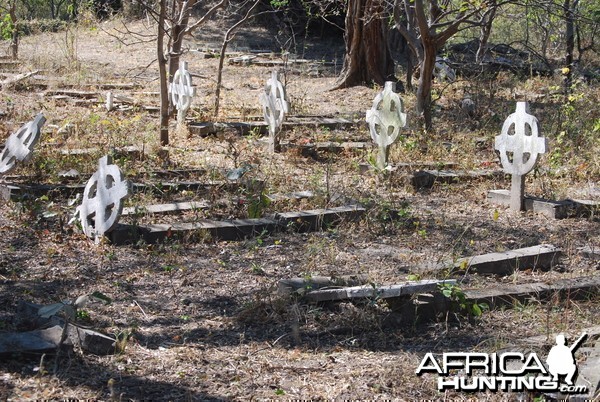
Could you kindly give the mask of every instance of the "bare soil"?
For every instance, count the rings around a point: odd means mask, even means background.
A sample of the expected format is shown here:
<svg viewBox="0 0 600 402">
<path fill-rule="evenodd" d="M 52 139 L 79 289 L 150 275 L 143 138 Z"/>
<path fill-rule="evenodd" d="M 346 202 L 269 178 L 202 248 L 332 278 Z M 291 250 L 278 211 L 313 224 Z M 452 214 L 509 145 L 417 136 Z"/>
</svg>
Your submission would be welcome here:
<svg viewBox="0 0 600 402">
<path fill-rule="evenodd" d="M 449 272 L 419 268 L 455 258 L 549 243 L 564 249 L 560 262 L 547 273 L 526 268 L 506 277 L 481 276 L 467 272 L 452 275 L 465 287 L 490 288 L 503 283 L 527 283 L 597 275 L 600 263 L 579 254 L 582 246 L 600 247 L 598 217 L 553 220 L 529 213 L 515 213 L 486 204 L 487 190 L 510 187 L 510 182 L 484 180 L 445 185 L 417 192 L 408 184 L 406 172 L 359 172 L 371 151 L 307 157 L 295 151 L 269 156 L 257 136 L 239 137 L 231 135 L 203 138 L 173 129 L 168 162 L 156 157 L 158 117 L 141 111 L 107 113 L 101 101 L 83 105 L 42 95 L 47 88 L 93 89 L 100 83 L 136 83 L 136 90 L 114 91 L 157 106 L 158 76 L 153 43 L 132 43 L 119 20 L 22 38 L 22 70 L 41 69 L 44 79 L 33 79 L 3 92 L 5 114 L 0 120 L 7 135 L 41 109 L 48 119 L 37 154 L 29 165 L 15 171 L 41 182 L 58 182 L 57 171 L 75 168 L 81 172 L 81 184 L 94 171 L 97 158 L 114 146 L 135 145 L 148 151 L 146 159 L 116 159 L 127 176 L 138 181 L 152 181 L 152 170 L 201 167 L 208 172 L 191 179 L 217 182 L 231 168 L 251 164 L 241 190 L 218 190 L 209 194 L 143 194 L 130 197 L 127 206 L 181 199 L 208 200 L 216 206 L 195 216 L 141 217 L 144 222 L 170 222 L 182 219 L 248 217 L 246 201 L 257 195 L 252 183 L 261 182 L 267 193 L 312 190 L 316 198 L 269 204 L 264 213 L 336 206 L 355 200 L 368 208 L 364 219 L 313 233 L 283 233 L 235 242 L 216 241 L 206 237 L 203 242 L 170 241 L 159 245 L 134 244 L 130 246 L 94 245 L 76 228 L 65 223 L 74 209 L 56 197 L 0 204 L 0 332 L 31 330 L 15 315 L 18 301 L 49 304 L 97 291 L 111 297 L 112 303 L 87 305 L 79 324 L 126 340 L 124 350 L 112 356 L 96 356 L 77 350 L 68 355 L 24 355 L 3 357 L 0 363 L 0 397 L 5 400 L 61 399 L 138 400 L 394 399 L 509 400 L 536 396 L 513 394 L 461 394 L 436 391 L 436 377 L 413 374 L 426 352 L 524 350 L 523 338 L 562 332 L 574 337 L 584 328 L 600 325 L 600 305 L 596 296 L 586 300 L 556 297 L 488 312 L 477 318 L 449 315 L 427 323 L 400 323 L 401 318 L 380 300 L 311 305 L 276 294 L 279 278 L 365 273 L 373 284 L 399 284 L 410 278 L 446 278 Z M 535 78 L 522 82 L 503 74 L 491 81 L 435 85 L 442 96 L 436 105 L 436 131 L 422 134 L 413 115 L 414 94 L 403 94 L 411 123 L 406 138 L 391 151 L 392 162 L 454 161 L 462 168 L 498 167 L 492 144 L 504 118 L 514 109 L 514 96 L 520 91 L 531 97 L 556 83 Z M 218 49 L 222 27 L 213 22 L 187 41 L 189 51 L 185 56 L 199 91 L 190 116 L 199 121 L 231 121 L 261 115 L 258 98 L 272 67 L 225 65 L 220 116 L 212 116 L 218 60 L 193 50 Z M 363 116 L 380 87 L 357 87 L 329 92 L 336 79 L 336 64 L 313 70 L 289 64 L 285 76 L 293 114 Z M 544 156 L 536 173 L 528 176 L 527 192 L 536 196 L 598 199 L 598 177 L 585 172 L 597 172 L 598 160 L 587 160 L 582 172 L 550 167 Z M 351 131 L 296 129 L 286 133 L 286 139 L 298 143 L 350 137 L 370 141 L 368 129 L 359 127 Z M 240 32 L 229 51 L 260 48 L 277 51 L 276 42 L 264 29 L 252 28 Z M 315 61 L 338 61 L 344 44 L 332 39 L 309 43 Z M 533 108 L 551 136 L 555 123 L 553 100 L 535 102 Z M 476 97 L 477 115 L 467 116 L 459 106 L 465 95 Z M 86 156 L 62 156 L 57 150 L 97 147 L 97 153 Z M 154 30 L 139 22 L 126 24 L 133 31 L 150 33 Z M 402 210 L 400 219 L 385 219 L 391 210 Z M 41 217 L 44 211 L 56 212 L 62 219 Z M 535 350 L 545 354 L 553 338 Z M 597 99 L 598 88 L 587 91 Z"/>
</svg>

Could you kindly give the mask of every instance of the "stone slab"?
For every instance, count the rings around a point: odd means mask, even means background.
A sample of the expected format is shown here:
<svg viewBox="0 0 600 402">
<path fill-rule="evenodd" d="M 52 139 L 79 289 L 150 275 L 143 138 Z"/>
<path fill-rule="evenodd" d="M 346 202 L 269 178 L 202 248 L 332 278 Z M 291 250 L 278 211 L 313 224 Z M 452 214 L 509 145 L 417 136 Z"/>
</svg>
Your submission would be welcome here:
<svg viewBox="0 0 600 402">
<path fill-rule="evenodd" d="M 123 209 L 122 215 L 126 216 L 130 215 L 163 214 L 174 213 L 200 209 L 206 209 L 210 208 L 210 204 L 205 201 L 192 201 L 188 202 L 178 202 L 127 207 Z M 309 191 L 302 191 L 286 194 L 278 194 L 280 193 L 265 195 L 271 202 L 275 202 L 289 200 L 299 200 L 314 197 L 313 193 Z"/>
<path fill-rule="evenodd" d="M 588 392 L 572 396 L 569 397 L 569 401 L 578 402 L 597 400 L 600 395 L 600 341 L 596 340 L 591 342 L 593 346 L 589 347 L 586 354 L 586 360 L 578 365 L 578 376 L 575 385 L 579 386 L 581 385 L 587 387 Z"/>
<path fill-rule="evenodd" d="M 585 217 L 598 216 L 600 213 L 600 201 L 596 200 L 576 199 L 567 199 L 566 202 L 572 202 L 574 206 L 575 210 L 574 214 L 578 217 Z"/>
<path fill-rule="evenodd" d="M 350 221 L 360 218 L 365 212 L 365 208 L 358 206 L 343 206 L 333 208 L 281 213 L 275 214 L 275 218 L 285 227 L 292 227 L 298 232 L 312 231 L 332 225 L 336 224 L 343 220 Z"/>
<path fill-rule="evenodd" d="M 164 224 L 142 225 L 137 226 L 131 225 L 118 225 L 108 236 L 109 240 L 116 245 L 121 245 L 135 242 L 141 238 L 147 243 L 153 244 L 163 241 L 168 238 L 173 238 L 185 240 L 192 239 L 196 237 L 204 238 L 208 234 L 212 239 L 219 240 L 233 241 L 256 236 L 265 232 L 272 233 L 279 227 L 278 222 L 272 219 L 264 218 L 257 219 L 242 219 L 227 221 L 221 221 L 205 219 L 191 223 L 180 223 Z"/>
<path fill-rule="evenodd" d="M 310 191 L 300 191 L 296 192 L 289 193 L 283 194 L 279 193 L 269 194 L 265 196 L 272 202 L 282 201 L 289 200 L 295 200 L 306 199 L 314 197 L 314 193 Z"/>
<path fill-rule="evenodd" d="M 450 184 L 481 179 L 495 179 L 504 178 L 505 174 L 502 170 L 496 169 L 486 169 L 482 170 L 463 171 L 455 170 L 421 170 L 414 173 L 410 179 L 411 185 L 417 189 L 432 188 L 436 183 L 445 184 Z"/>
<path fill-rule="evenodd" d="M 55 97 L 56 96 L 62 96 L 79 98 L 90 99 L 94 99 L 100 97 L 101 93 L 94 91 L 85 91 L 69 89 L 53 89 L 45 91 L 45 96 Z"/>
<path fill-rule="evenodd" d="M 530 269 L 551 269 L 553 265 L 557 264 L 562 253 L 561 249 L 551 245 L 544 244 L 525 248 L 496 253 L 492 253 L 459 259 L 454 265 L 455 270 L 466 267 L 466 271 L 476 272 L 480 274 L 488 274 L 507 275 L 512 273 L 517 270 Z"/>
<path fill-rule="evenodd" d="M 125 157 L 129 157 L 135 159 L 141 159 L 145 154 L 144 150 L 136 146 L 126 146 L 124 147 L 116 147 L 111 149 L 111 153 L 113 157 L 118 158 Z M 69 149 L 61 149 L 60 152 L 63 155 L 91 155 L 98 154 L 103 152 L 100 148 L 89 147 L 91 148 Z"/>
<path fill-rule="evenodd" d="M 208 209 L 210 205 L 206 202 L 173 202 L 175 203 L 147 205 L 123 208 L 121 216 L 156 214 L 162 214 L 175 213 L 184 211 L 204 209 Z"/>
<path fill-rule="evenodd" d="M 325 288 L 338 288 L 342 287 L 363 285 L 368 283 L 368 276 L 359 274 L 357 275 L 345 275 L 337 277 L 319 276 L 311 276 L 304 278 L 299 278 L 281 279 L 278 283 L 278 292 L 282 295 L 289 295 L 293 293 L 302 294 L 307 292 Z"/>
<path fill-rule="evenodd" d="M 411 162 L 409 163 L 395 163 L 388 164 L 388 168 L 390 172 L 419 169 L 420 170 L 445 170 L 457 168 L 458 164 L 454 162 Z M 374 166 L 368 163 L 359 164 L 360 173 L 363 174 L 371 170 L 374 170 Z"/>
<path fill-rule="evenodd" d="M 484 302 L 488 304 L 491 308 L 504 306 L 513 305 L 515 301 L 523 301 L 533 297 L 538 300 L 559 296 L 574 299 L 588 299 L 598 294 L 600 290 L 600 277 L 596 276 L 582 277 L 558 280 L 552 283 L 540 282 L 524 284 L 504 284 L 496 285 L 492 288 L 482 289 L 465 289 L 464 293 L 468 301 L 477 303 Z"/>
<path fill-rule="evenodd" d="M 59 344 L 63 333 L 63 326 L 55 325 L 46 329 L 23 332 L 9 333 L 4 333 L 0 334 L 0 355 L 9 355 L 15 353 L 40 353 L 55 351 Z M 73 346 L 68 341 L 64 346 Z"/>
<path fill-rule="evenodd" d="M 61 344 L 65 322 L 55 317 L 49 321 L 53 324 L 48 328 L 24 332 L 4 333 L 0 334 L 0 356 L 5 355 L 10 355 L 16 353 L 44 353 L 56 351 L 59 346 L 66 348 L 71 348 L 75 345 L 79 347 L 84 351 L 98 355 L 107 355 L 115 353 L 115 339 L 95 331 L 70 324 L 68 324 L 67 337 Z"/>
<path fill-rule="evenodd" d="M 539 213 L 553 219 L 562 219 L 566 218 L 574 213 L 576 207 L 574 203 L 570 201 L 554 201 L 533 197 L 525 196 L 523 202 L 525 211 L 531 211 L 535 213 Z M 487 199 L 492 204 L 508 207 L 510 206 L 510 190 L 492 190 L 488 192 Z"/>
<path fill-rule="evenodd" d="M 69 324 L 68 331 L 69 339 L 72 344 L 77 345 L 84 351 L 97 355 L 110 355 L 116 353 L 116 340 L 113 338 L 98 332 L 92 330 Z"/>
<path fill-rule="evenodd" d="M 332 154 L 339 154 L 343 152 L 362 152 L 371 148 L 371 144 L 366 142 L 353 142 L 349 141 L 347 142 L 325 141 L 323 142 L 305 144 L 296 144 L 288 142 L 289 143 L 282 142 L 281 146 L 283 150 L 299 150 L 304 157 L 310 157 L 315 159 L 319 159 L 323 153 Z"/>
<path fill-rule="evenodd" d="M 157 243 L 167 238 L 174 237 L 186 239 L 201 238 L 208 233 L 213 239 L 228 240 L 238 240 L 290 229 L 301 231 L 318 230 L 324 227 L 336 225 L 342 220 L 355 219 L 362 215 L 365 211 L 363 207 L 349 206 L 318 210 L 314 210 L 276 214 L 274 218 L 219 220 L 202 219 L 196 222 L 183 223 L 140 225 L 132 225 L 120 224 L 111 232 L 107 236 L 114 245 L 132 244 L 141 239 L 148 243 Z"/>
<path fill-rule="evenodd" d="M 591 246 L 587 245 L 589 246 L 582 247 L 578 249 L 580 255 L 581 255 L 594 261 L 600 261 L 600 247 L 595 247 Z"/>
<path fill-rule="evenodd" d="M 36 197 L 52 194 L 64 197 L 73 197 L 78 193 L 82 193 L 86 185 L 78 184 L 63 184 L 59 185 L 39 184 L 0 184 L 0 199 L 17 201 L 23 197 L 33 196 Z M 142 183 L 132 183 L 131 188 L 132 193 L 154 192 L 167 193 L 174 193 L 184 191 L 192 191 L 196 193 L 203 193 L 208 192 L 215 188 L 220 188 L 224 190 L 232 190 L 239 187 L 238 183 L 220 182 L 208 183 L 204 182 L 188 181 L 178 181 L 180 182 Z"/>
<path fill-rule="evenodd" d="M 339 289 L 327 289 L 312 291 L 305 294 L 304 299 L 311 302 L 317 302 L 343 300 L 369 298 L 396 298 L 408 296 L 418 293 L 429 293 L 439 291 L 439 284 L 456 284 L 456 280 L 422 280 L 420 281 L 409 281 L 404 284 L 400 284 L 381 286 L 374 286 L 370 285 L 347 287 Z"/>
<path fill-rule="evenodd" d="M 226 131 L 236 131 L 241 135 L 245 135 L 254 132 L 264 135 L 268 133 L 268 124 L 263 121 L 247 121 L 243 122 L 193 122 L 188 125 L 188 129 L 191 135 L 198 135 L 203 137 Z M 288 128 L 302 126 L 316 128 L 341 129 L 348 129 L 357 126 L 359 123 L 347 118 L 323 117 L 309 117 L 287 116 L 283 124 L 283 128 Z"/>
</svg>

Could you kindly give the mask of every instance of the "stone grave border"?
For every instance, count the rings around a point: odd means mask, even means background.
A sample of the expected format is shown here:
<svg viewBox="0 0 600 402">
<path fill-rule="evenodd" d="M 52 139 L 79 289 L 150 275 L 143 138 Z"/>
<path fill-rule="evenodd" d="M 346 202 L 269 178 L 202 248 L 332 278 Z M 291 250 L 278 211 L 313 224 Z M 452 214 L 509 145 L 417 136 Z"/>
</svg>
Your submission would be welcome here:
<svg viewBox="0 0 600 402">
<path fill-rule="evenodd" d="M 107 234 L 108 239 L 115 245 L 121 245 L 135 243 L 140 240 L 153 244 L 169 238 L 176 238 L 186 241 L 198 237 L 203 238 L 208 234 L 212 239 L 225 240 L 239 240 L 268 234 L 272 234 L 289 230 L 300 232 L 314 231 L 337 225 L 343 221 L 356 221 L 367 211 L 363 207 L 352 205 L 323 209 L 276 213 L 271 217 L 248 219 L 217 220 L 207 219 L 202 219 L 195 222 L 188 222 L 165 224 L 134 225 L 120 224 L 111 232 Z"/>
</svg>

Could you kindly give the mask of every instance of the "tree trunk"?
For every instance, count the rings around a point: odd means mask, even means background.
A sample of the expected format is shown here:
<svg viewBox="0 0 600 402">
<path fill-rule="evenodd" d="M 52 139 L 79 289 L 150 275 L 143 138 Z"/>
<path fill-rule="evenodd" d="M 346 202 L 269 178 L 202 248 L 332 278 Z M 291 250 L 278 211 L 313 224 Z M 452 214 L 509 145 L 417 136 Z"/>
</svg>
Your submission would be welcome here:
<svg viewBox="0 0 600 402">
<path fill-rule="evenodd" d="M 480 64 L 483 60 L 488 41 L 490 36 L 495 15 L 496 11 L 495 6 L 483 16 L 482 20 L 482 24 L 480 28 L 479 46 L 476 55 L 476 62 Z"/>
<path fill-rule="evenodd" d="M 382 0 L 349 0 L 346 18 L 346 30 L 345 35 L 346 53 L 342 70 L 334 89 L 349 87 L 364 84 L 376 83 L 380 85 L 389 80 L 394 80 L 394 63 L 387 45 L 386 28 Z"/>
<path fill-rule="evenodd" d="M 420 66 L 420 74 L 418 87 L 416 96 L 417 96 L 416 112 L 418 116 L 423 119 L 424 126 L 428 130 L 432 127 L 431 98 L 432 77 L 436 60 L 436 47 L 435 42 L 427 41 L 423 43 L 424 46 L 423 59 Z"/>
<path fill-rule="evenodd" d="M 575 42 L 574 43 L 575 33 L 574 11 L 578 0 L 574 0 L 571 5 L 571 0 L 564 0 L 564 8 L 566 27 L 566 31 L 565 35 L 566 39 L 566 51 L 565 64 L 567 68 L 566 76 L 564 81 L 565 87 L 565 92 L 568 93 L 572 91 L 573 61 L 573 57 Z"/>
<path fill-rule="evenodd" d="M 9 16 L 11 21 L 12 27 L 10 49 L 11 53 L 11 57 L 16 60 L 18 57 L 19 38 L 18 29 L 17 22 L 18 24 L 16 13 L 16 0 L 11 0 L 9 7 Z"/>
<path fill-rule="evenodd" d="M 182 8 L 179 12 L 179 17 L 175 16 L 176 22 L 172 28 L 171 34 L 172 42 L 169 55 L 168 82 L 171 83 L 175 73 L 179 67 L 179 60 L 182 53 L 182 49 L 184 37 L 184 34 L 187 28 L 191 9 L 195 5 L 195 0 L 190 0 L 182 3 Z M 174 105 L 170 105 L 170 113 L 173 114 L 175 110 Z"/>
<path fill-rule="evenodd" d="M 158 24 L 157 53 L 160 79 L 160 95 L 161 100 L 160 109 L 160 142 L 161 146 L 165 146 L 169 144 L 169 109 L 170 103 L 168 90 L 167 63 L 164 52 L 165 25 L 166 9 L 166 0 L 160 0 Z"/>
</svg>

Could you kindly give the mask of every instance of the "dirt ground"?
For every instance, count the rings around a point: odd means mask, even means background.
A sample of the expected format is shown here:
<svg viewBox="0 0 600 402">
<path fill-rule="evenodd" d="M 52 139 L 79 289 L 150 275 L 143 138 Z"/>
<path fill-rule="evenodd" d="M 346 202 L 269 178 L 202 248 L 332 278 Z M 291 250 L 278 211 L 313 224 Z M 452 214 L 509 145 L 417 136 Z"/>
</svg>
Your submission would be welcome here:
<svg viewBox="0 0 600 402">
<path fill-rule="evenodd" d="M 115 90 L 144 104 L 157 105 L 158 76 L 153 43 L 132 43 L 125 31 L 154 32 L 142 22 L 122 24 L 114 21 L 22 38 L 22 71 L 39 69 L 41 77 L 4 91 L 2 123 L 6 135 L 42 109 L 48 119 L 35 159 L 16 173 L 52 183 L 59 180 L 56 172 L 75 167 L 83 184 L 94 170 L 97 158 L 112 146 L 135 145 L 149 151 L 145 160 L 119 159 L 124 174 L 137 181 L 152 181 L 151 170 L 200 167 L 207 171 L 191 179 L 219 181 L 229 169 L 250 164 L 242 189 L 208 194 L 134 195 L 126 205 L 181 199 L 211 200 L 215 205 L 200 217 L 247 217 L 247 208 L 237 200 L 254 197 L 249 182 L 262 182 L 267 193 L 311 190 L 316 196 L 308 200 L 276 202 L 267 206 L 264 213 L 328 207 L 356 201 L 368 208 L 365 218 L 313 233 L 288 232 L 233 242 L 217 241 L 191 242 L 169 241 L 159 245 L 136 244 L 131 246 L 95 245 L 66 221 L 73 210 L 63 199 L 35 199 L 0 204 L 0 333 L 32 329 L 15 315 L 19 300 L 46 305 L 98 291 L 113 299 L 110 304 L 92 303 L 79 318 L 81 325 L 124 339 L 121 353 L 102 357 L 77 350 L 69 354 L 3 356 L 0 362 L 0 397 L 4 400 L 63 399 L 126 400 L 240 400 L 292 399 L 497 400 L 533 399 L 536 395 L 492 393 L 464 394 L 437 391 L 434 375 L 415 376 L 415 371 L 426 352 L 527 350 L 523 338 L 562 332 L 575 336 L 584 328 L 600 325 L 600 305 L 596 296 L 586 300 L 557 297 L 486 312 L 479 318 L 444 316 L 431 322 L 407 324 L 381 300 L 315 305 L 277 295 L 277 283 L 281 278 L 365 274 L 373 284 L 396 284 L 412 278 L 446 278 L 449 272 L 424 268 L 455 258 L 550 243 L 563 249 L 563 256 L 550 272 L 522 269 L 508 276 L 483 276 L 467 272 L 452 275 L 466 287 L 491 288 L 499 284 L 539 282 L 598 275 L 599 262 L 580 255 L 579 247 L 600 247 L 598 217 L 555 220 L 529 213 L 515 213 L 486 203 L 487 190 L 509 187 L 510 181 L 485 179 L 415 191 L 408 183 L 406 172 L 360 174 L 359 164 L 365 162 L 372 150 L 310 157 L 294 151 L 269 156 L 257 136 L 227 136 L 201 138 L 173 128 L 168 163 L 156 157 L 158 116 L 139 111 L 106 113 L 102 100 L 84 105 L 43 95 L 44 90 L 68 86 L 89 90 L 101 83 L 136 83 L 136 90 Z M 498 167 L 492 144 L 519 91 L 537 94 L 542 83 L 536 77 L 525 83 L 503 74 L 496 79 L 493 96 L 475 83 L 463 81 L 448 87 L 436 83 L 443 95 L 436 106 L 436 132 L 424 134 L 409 122 L 408 135 L 390 154 L 393 162 L 453 162 L 464 168 Z M 221 26 L 213 23 L 188 40 L 186 58 L 198 90 L 190 116 L 196 121 L 229 121 L 261 115 L 258 97 L 272 67 L 225 65 L 220 116 L 212 116 L 218 59 L 203 57 L 207 50 L 219 48 Z M 316 61 L 336 61 L 330 65 L 289 66 L 284 73 L 293 114 L 362 117 L 380 88 L 358 87 L 331 92 L 343 53 L 343 43 L 329 39 L 317 47 L 298 46 Z M 538 170 L 527 178 L 527 193 L 546 197 L 599 199 L 598 176 L 555 173 L 543 157 Z M 256 28 L 242 31 L 228 49 L 232 52 L 262 49 L 278 52 L 286 38 L 273 39 L 266 31 Z M 287 139 L 298 143 L 336 138 L 370 140 L 367 128 L 359 126 L 351 131 L 296 129 L 286 133 Z M 460 104 L 465 95 L 477 95 L 478 114 L 473 117 L 462 114 Z M 545 125 L 552 133 L 552 108 L 541 101 L 534 105 Z M 57 149 L 100 148 L 90 156 L 61 156 Z M 191 216 L 142 217 L 143 222 L 195 219 Z M 411 121 L 415 95 L 403 94 Z M 392 209 L 403 213 L 395 221 L 385 218 Z M 552 340 L 533 348 L 545 355 Z M 45 211 L 55 212 L 61 219 L 40 216 Z"/>
</svg>

